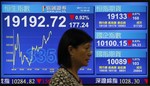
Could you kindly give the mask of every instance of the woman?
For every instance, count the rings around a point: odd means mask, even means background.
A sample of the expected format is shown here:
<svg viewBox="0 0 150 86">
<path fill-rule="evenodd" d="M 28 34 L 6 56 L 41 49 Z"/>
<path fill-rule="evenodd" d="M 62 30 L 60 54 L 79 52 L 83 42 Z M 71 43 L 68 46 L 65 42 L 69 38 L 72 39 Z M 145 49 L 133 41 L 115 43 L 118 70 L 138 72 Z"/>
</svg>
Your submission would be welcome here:
<svg viewBox="0 0 150 86">
<path fill-rule="evenodd" d="M 72 28 L 68 30 L 63 34 L 63 35 L 59 43 L 58 50 L 58 63 L 60 66 L 60 67 L 56 73 L 53 76 L 50 81 L 49 86 L 82 86 L 82 83 L 80 79 L 79 80 L 78 71 L 82 66 L 87 66 L 90 59 L 91 53 L 91 43 L 92 39 L 88 34 L 83 31 L 76 28 Z"/>
</svg>

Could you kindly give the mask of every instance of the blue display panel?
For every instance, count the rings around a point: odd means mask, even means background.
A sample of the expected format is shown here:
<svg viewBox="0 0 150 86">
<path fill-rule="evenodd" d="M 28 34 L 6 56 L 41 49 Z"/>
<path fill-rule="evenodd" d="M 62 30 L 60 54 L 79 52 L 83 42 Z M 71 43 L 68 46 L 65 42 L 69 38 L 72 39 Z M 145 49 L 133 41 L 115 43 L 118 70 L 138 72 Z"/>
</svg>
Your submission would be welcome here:
<svg viewBox="0 0 150 86">
<path fill-rule="evenodd" d="M 112 3 L 98 2 L 92 2 L 88 3 L 82 2 L 78 2 L 78 4 L 73 2 L 65 2 L 67 3 L 59 2 L 43 2 L 45 3 L 37 2 L 2 2 L 1 21 L 1 71 L 2 69 L 1 78 L 1 84 L 48 84 L 52 75 L 56 72 L 59 67 L 57 63 L 57 49 L 59 41 L 63 33 L 70 28 L 78 28 L 83 30 L 89 34 L 93 39 L 92 46 L 91 48 L 93 52 L 91 59 L 87 67 L 82 67 L 78 73 L 84 84 L 147 84 L 148 78 L 148 3 L 124 2 Z"/>
</svg>

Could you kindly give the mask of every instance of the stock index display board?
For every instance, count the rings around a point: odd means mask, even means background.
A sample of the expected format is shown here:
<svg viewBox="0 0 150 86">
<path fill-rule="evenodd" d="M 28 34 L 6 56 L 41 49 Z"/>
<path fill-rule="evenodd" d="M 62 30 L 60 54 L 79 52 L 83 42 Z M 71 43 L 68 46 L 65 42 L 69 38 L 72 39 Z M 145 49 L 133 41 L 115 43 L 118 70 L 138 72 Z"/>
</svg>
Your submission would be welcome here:
<svg viewBox="0 0 150 86">
<path fill-rule="evenodd" d="M 52 75 L 56 72 L 59 67 L 57 63 L 57 49 L 59 41 L 63 33 L 70 28 L 76 28 L 81 29 L 88 33 L 93 39 L 91 48 L 93 53 L 87 67 L 83 67 L 78 71 L 79 75 L 82 80 L 83 84 L 148 84 L 148 3 L 144 2 L 93 2 L 2 2 L 1 5 L 2 8 L 1 13 L 1 84 L 48 84 Z"/>
</svg>

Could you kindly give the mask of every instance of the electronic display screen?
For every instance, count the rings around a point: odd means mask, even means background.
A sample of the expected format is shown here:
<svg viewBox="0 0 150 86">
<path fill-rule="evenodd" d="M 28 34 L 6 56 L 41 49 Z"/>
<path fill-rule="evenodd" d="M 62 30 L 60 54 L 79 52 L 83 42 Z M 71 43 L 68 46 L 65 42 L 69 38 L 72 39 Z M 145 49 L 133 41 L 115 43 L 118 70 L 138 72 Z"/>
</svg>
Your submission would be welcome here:
<svg viewBox="0 0 150 86">
<path fill-rule="evenodd" d="M 71 28 L 77 28 L 83 30 L 89 34 L 93 38 L 92 45 L 92 54 L 91 58 L 87 67 L 81 67 L 78 73 L 84 85 L 85 84 L 148 84 L 148 14 L 148 2 L 1 2 L 1 84 L 48 84 L 52 75 L 56 72 L 59 67 L 57 63 L 57 52 L 58 44 L 63 33 L 67 30 Z"/>
</svg>

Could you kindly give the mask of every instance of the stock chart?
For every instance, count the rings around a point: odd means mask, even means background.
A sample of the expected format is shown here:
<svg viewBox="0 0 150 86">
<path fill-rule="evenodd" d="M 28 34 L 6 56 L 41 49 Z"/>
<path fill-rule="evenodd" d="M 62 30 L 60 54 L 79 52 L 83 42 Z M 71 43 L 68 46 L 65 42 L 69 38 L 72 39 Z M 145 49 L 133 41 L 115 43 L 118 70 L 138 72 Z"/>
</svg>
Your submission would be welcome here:
<svg viewBox="0 0 150 86">
<path fill-rule="evenodd" d="M 76 2 L 78 3 L 72 2 L 1 2 L 2 9 L 1 14 L 1 84 L 48 84 L 52 75 L 56 72 L 59 67 L 57 63 L 57 50 L 59 41 L 61 37 L 65 31 L 71 28 L 77 28 L 83 30 L 89 34 L 93 38 L 92 45 L 92 55 L 88 66 L 80 68 L 78 73 L 84 84 L 148 84 L 148 3 L 144 2 L 140 3 L 136 2 L 119 2 L 115 3 L 111 2 Z"/>
</svg>

